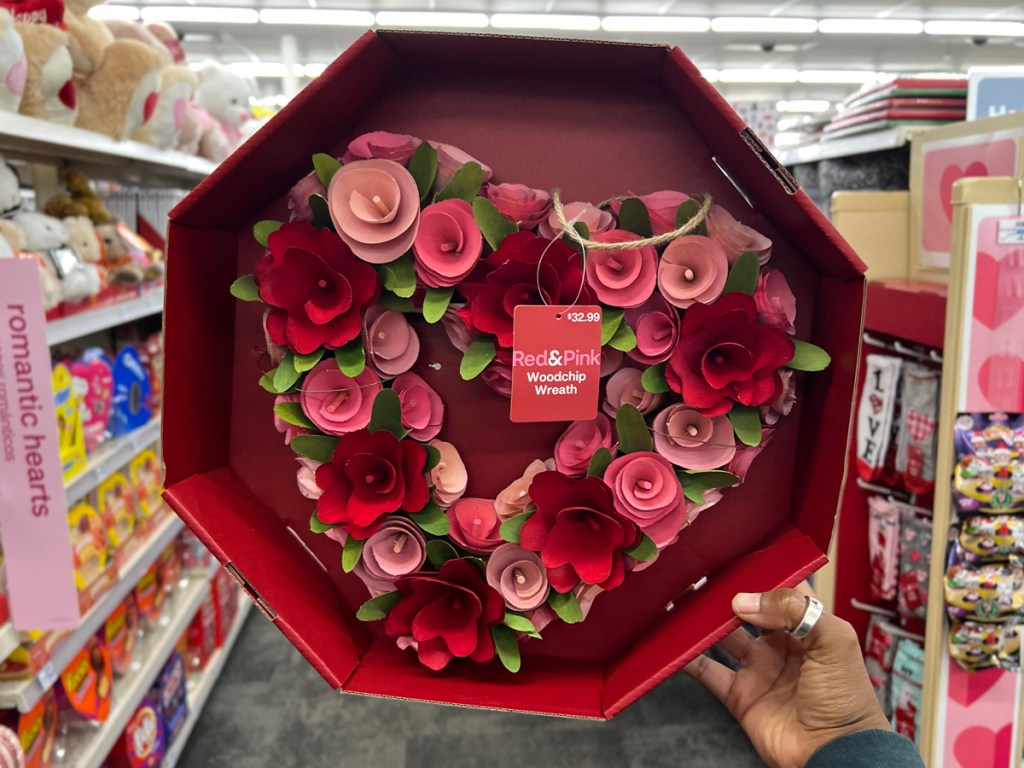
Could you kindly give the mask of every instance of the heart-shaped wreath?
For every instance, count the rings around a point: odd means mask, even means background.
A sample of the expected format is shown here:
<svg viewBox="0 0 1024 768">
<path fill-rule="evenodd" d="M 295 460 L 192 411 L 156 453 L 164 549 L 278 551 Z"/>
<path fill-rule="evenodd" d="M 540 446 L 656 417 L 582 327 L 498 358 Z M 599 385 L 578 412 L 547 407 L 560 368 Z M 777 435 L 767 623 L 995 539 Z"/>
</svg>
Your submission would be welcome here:
<svg viewBox="0 0 1024 768">
<path fill-rule="evenodd" d="M 435 671 L 458 657 L 486 663 L 496 655 L 511 672 L 520 669 L 519 644 L 554 620 L 582 622 L 596 594 L 620 586 L 626 573 L 647 567 L 701 511 L 718 502 L 724 488 L 737 484 L 796 399 L 792 370 L 822 370 L 830 360 L 824 350 L 793 338 L 796 301 L 781 272 L 761 269 L 770 257 L 772 242 L 716 205 L 671 191 L 612 199 L 599 205 L 561 202 L 558 194 L 517 184 L 491 182 L 491 169 L 451 146 L 378 131 L 353 140 L 341 161 L 324 154 L 313 156 L 314 170 L 289 193 L 290 222 L 260 221 L 253 234 L 267 250 L 254 269 L 231 286 L 235 298 L 266 303 L 264 325 L 272 368 L 259 381 L 275 398 L 275 422 L 299 460 L 298 491 L 317 502 L 309 527 L 340 542 L 343 569 L 360 577 L 372 596 L 356 614 L 363 621 L 385 620 L 384 631 Z M 465 498 L 467 471 L 457 446 L 439 439 L 446 405 L 422 377 L 410 371 L 420 353 L 420 341 L 406 315 L 421 314 L 427 323 L 440 323 L 462 356 L 460 375 L 466 380 L 479 376 L 500 396 L 510 395 L 514 308 L 520 304 L 601 305 L 602 409 L 593 420 L 572 422 L 552 448 L 553 457 L 533 462 L 494 499 Z"/>
</svg>

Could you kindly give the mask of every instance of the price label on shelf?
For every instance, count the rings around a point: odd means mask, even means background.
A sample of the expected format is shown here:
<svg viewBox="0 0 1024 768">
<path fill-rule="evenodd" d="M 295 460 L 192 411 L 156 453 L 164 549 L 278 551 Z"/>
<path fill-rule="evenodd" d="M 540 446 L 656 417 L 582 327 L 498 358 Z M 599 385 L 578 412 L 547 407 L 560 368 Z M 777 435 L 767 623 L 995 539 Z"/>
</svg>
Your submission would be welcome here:
<svg viewBox="0 0 1024 768">
<path fill-rule="evenodd" d="M 40 670 L 37 675 L 37 679 L 43 690 L 49 690 L 58 681 L 58 674 L 51 662 L 47 662 Z"/>
</svg>

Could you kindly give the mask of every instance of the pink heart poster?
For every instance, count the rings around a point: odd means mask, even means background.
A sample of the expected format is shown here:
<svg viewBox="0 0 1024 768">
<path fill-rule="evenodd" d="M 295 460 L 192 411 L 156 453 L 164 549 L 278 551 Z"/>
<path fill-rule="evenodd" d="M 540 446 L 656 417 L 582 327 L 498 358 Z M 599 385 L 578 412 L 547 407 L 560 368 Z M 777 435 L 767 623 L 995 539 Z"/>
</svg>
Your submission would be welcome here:
<svg viewBox="0 0 1024 768">
<path fill-rule="evenodd" d="M 1019 768 L 1019 759 L 1013 760 L 1013 732 L 1016 704 L 1020 697 L 1018 674 L 998 669 L 970 672 L 964 670 L 948 658 L 948 692 L 945 719 L 945 738 L 942 768 Z"/>
</svg>

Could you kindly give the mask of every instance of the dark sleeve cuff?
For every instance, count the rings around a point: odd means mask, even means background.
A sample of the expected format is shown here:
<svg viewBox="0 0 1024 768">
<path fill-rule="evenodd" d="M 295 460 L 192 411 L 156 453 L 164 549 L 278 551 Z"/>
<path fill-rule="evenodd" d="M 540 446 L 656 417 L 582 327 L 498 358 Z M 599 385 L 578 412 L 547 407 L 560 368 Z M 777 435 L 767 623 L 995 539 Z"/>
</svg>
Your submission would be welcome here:
<svg viewBox="0 0 1024 768">
<path fill-rule="evenodd" d="M 890 731 L 877 729 L 863 731 L 841 737 L 829 743 L 815 752 L 806 764 L 805 768 L 874 768 L 878 766 L 889 768 L 924 768 L 923 763 L 913 743 L 905 737 Z"/>
</svg>

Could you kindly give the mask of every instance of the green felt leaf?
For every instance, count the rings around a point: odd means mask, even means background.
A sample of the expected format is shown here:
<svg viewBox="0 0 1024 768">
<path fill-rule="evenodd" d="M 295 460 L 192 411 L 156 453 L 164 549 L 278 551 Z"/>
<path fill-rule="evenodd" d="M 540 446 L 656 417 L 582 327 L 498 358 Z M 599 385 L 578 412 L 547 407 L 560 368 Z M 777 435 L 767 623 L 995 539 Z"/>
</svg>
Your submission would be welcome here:
<svg viewBox="0 0 1024 768">
<path fill-rule="evenodd" d="M 689 199 L 681 204 L 677 209 L 674 223 L 676 228 L 683 226 L 699 213 L 701 206 L 701 202 L 694 199 Z M 691 230 L 690 234 L 707 235 L 707 230 L 706 225 L 703 220 L 697 227 Z"/>
<path fill-rule="evenodd" d="M 666 363 L 659 363 L 648 368 L 642 373 L 641 383 L 645 391 L 654 394 L 665 393 L 670 390 L 665 373 Z"/>
<path fill-rule="evenodd" d="M 759 408 L 735 404 L 728 414 L 737 438 L 747 446 L 756 446 L 760 444 L 762 439 L 762 427 Z"/>
<path fill-rule="evenodd" d="M 626 322 L 621 322 L 609 342 L 609 346 L 623 352 L 628 352 L 636 348 L 637 343 L 637 339 L 633 330 Z"/>
<path fill-rule="evenodd" d="M 552 590 L 547 602 L 552 609 L 561 620 L 569 624 L 580 623 L 583 619 L 583 613 L 576 597 L 571 593 L 560 593 Z"/>
<path fill-rule="evenodd" d="M 416 276 L 414 258 L 410 252 L 391 262 L 379 266 L 378 270 L 384 289 L 390 291 L 400 298 L 411 298 L 415 292 L 416 286 Z"/>
<path fill-rule="evenodd" d="M 440 451 L 434 446 L 427 444 L 422 444 L 427 454 L 427 458 L 424 471 L 428 472 L 438 465 L 441 458 Z"/>
<path fill-rule="evenodd" d="M 458 169 L 444 188 L 438 192 L 434 199 L 434 203 L 449 199 L 461 199 L 471 204 L 478 195 L 483 184 L 483 170 L 478 162 L 469 162 Z"/>
<path fill-rule="evenodd" d="M 415 312 L 415 307 L 411 299 L 399 297 L 388 291 L 383 291 L 378 301 L 378 304 L 392 310 L 407 314 Z"/>
<path fill-rule="evenodd" d="M 328 187 L 334 174 L 341 168 L 341 163 L 335 158 L 325 153 L 317 153 L 312 156 L 312 163 L 317 176 L 324 187 Z"/>
<path fill-rule="evenodd" d="M 492 250 L 497 250 L 507 236 L 518 231 L 518 226 L 508 221 L 498 210 L 491 201 L 486 198 L 477 196 L 472 203 L 474 218 L 484 238 Z"/>
<path fill-rule="evenodd" d="M 384 619 L 390 611 L 393 608 L 402 600 L 402 594 L 400 591 L 396 590 L 375 597 L 365 602 L 357 611 L 356 616 L 358 620 L 366 622 Z"/>
<path fill-rule="evenodd" d="M 423 141 L 411 157 L 409 162 L 408 169 L 416 182 L 421 201 L 427 197 L 435 181 L 438 164 L 437 152 L 427 141 Z"/>
<path fill-rule="evenodd" d="M 354 536 L 349 535 L 346 539 L 343 549 L 342 556 L 342 568 L 345 573 L 351 573 L 359 562 L 365 541 L 356 539 Z"/>
<path fill-rule="evenodd" d="M 301 375 L 294 367 L 294 357 L 293 353 L 288 351 L 275 370 L 273 379 L 275 388 L 278 393 L 284 393 L 291 389 L 298 381 Z"/>
<path fill-rule="evenodd" d="M 429 501 L 422 511 L 412 514 L 410 517 L 420 528 L 426 532 L 436 536 L 444 536 L 448 534 L 450 530 L 450 524 L 447 516 L 444 510 L 433 501 Z"/>
<path fill-rule="evenodd" d="M 263 388 L 267 391 L 276 394 L 277 394 L 273 381 L 274 368 L 261 376 L 258 383 Z"/>
<path fill-rule="evenodd" d="M 293 438 L 288 446 L 297 454 L 321 463 L 325 463 L 330 461 L 339 441 L 338 438 L 321 435 L 300 435 Z"/>
<path fill-rule="evenodd" d="M 423 305 L 423 316 L 426 321 L 432 324 L 438 322 L 442 318 L 450 303 L 455 289 L 450 287 L 448 288 L 427 288 L 424 298 Z"/>
<path fill-rule="evenodd" d="M 454 547 L 446 541 L 442 539 L 434 539 L 426 543 L 426 556 L 428 561 L 433 567 L 438 569 L 447 562 L 454 559 L 458 559 L 458 554 Z"/>
<path fill-rule="evenodd" d="M 533 515 L 534 511 L 527 511 L 514 516 L 505 521 L 501 526 L 499 530 L 499 534 L 504 541 L 515 543 L 519 543 L 520 532 L 523 526 Z"/>
<path fill-rule="evenodd" d="M 361 374 L 365 368 L 365 352 L 361 338 L 356 338 L 342 347 L 335 349 L 334 355 L 339 368 L 345 375 L 353 378 Z"/>
<path fill-rule="evenodd" d="M 308 199 L 309 206 L 313 215 L 313 225 L 320 229 L 328 229 L 334 232 L 334 226 L 330 214 L 329 206 L 325 197 L 319 194 L 313 194 Z"/>
<path fill-rule="evenodd" d="M 651 451 L 653 443 L 651 433 L 640 411 L 633 404 L 623 404 L 616 413 L 616 429 L 619 452 L 623 454 L 646 451 Z"/>
<path fill-rule="evenodd" d="M 602 307 L 602 318 L 601 341 L 602 346 L 608 344 L 615 335 L 621 323 L 623 322 L 624 310 L 619 308 L 607 307 Z"/>
<path fill-rule="evenodd" d="M 589 227 L 582 221 L 573 223 L 573 228 L 582 239 L 587 240 L 590 238 L 590 234 Z M 579 243 L 578 239 L 573 237 L 568 234 L 564 234 L 562 239 L 579 253 L 583 253 L 583 246 Z"/>
<path fill-rule="evenodd" d="M 517 637 L 513 630 L 503 625 L 497 625 L 490 628 L 497 655 L 504 667 L 512 673 L 517 673 L 521 667 L 521 659 Z"/>
<path fill-rule="evenodd" d="M 625 551 L 626 554 L 641 562 L 648 562 L 652 560 L 657 556 L 658 550 L 653 540 L 644 533 L 639 544 Z"/>
<path fill-rule="evenodd" d="M 274 406 L 274 411 L 277 416 L 287 423 L 306 429 L 316 429 L 316 425 L 308 418 L 302 409 L 301 404 L 296 402 L 282 402 Z"/>
<path fill-rule="evenodd" d="M 600 447 L 594 453 L 589 462 L 587 472 L 588 477 L 602 477 L 612 460 L 611 452 L 606 447 Z"/>
<path fill-rule="evenodd" d="M 486 578 L 486 562 L 483 558 L 475 556 L 464 556 L 462 559 L 476 567 L 480 574 Z"/>
<path fill-rule="evenodd" d="M 230 286 L 230 293 L 237 299 L 244 301 L 259 301 L 260 299 L 257 287 L 252 274 L 247 274 L 236 279 Z"/>
<path fill-rule="evenodd" d="M 495 341 L 489 337 L 478 337 L 471 343 L 463 357 L 460 366 L 460 374 L 463 380 L 469 381 L 479 375 L 496 356 Z"/>
<path fill-rule="evenodd" d="M 320 534 L 337 527 L 336 524 L 328 524 L 323 522 L 319 519 L 317 510 L 314 510 L 311 516 L 309 526 L 310 524 L 310 530 L 314 533 Z"/>
<path fill-rule="evenodd" d="M 723 295 L 731 293 L 744 293 L 752 296 L 757 285 L 760 267 L 758 256 L 752 252 L 747 251 L 742 253 L 730 269 L 723 291 Z"/>
<path fill-rule="evenodd" d="M 324 355 L 326 350 L 323 348 L 319 348 L 313 352 L 307 355 L 299 355 L 297 353 L 294 357 L 294 368 L 301 373 L 309 371 L 321 360 Z"/>
<path fill-rule="evenodd" d="M 506 611 L 503 621 L 503 624 L 515 631 L 533 635 L 539 636 L 535 626 L 531 620 L 520 614 Z"/>
<path fill-rule="evenodd" d="M 682 486 L 686 498 L 692 502 L 699 504 L 705 503 L 705 494 L 706 490 L 730 487 L 739 483 L 740 479 L 737 475 L 723 470 L 712 470 L 710 471 L 678 471 L 677 475 Z"/>
<path fill-rule="evenodd" d="M 641 237 L 650 237 L 652 233 L 652 227 L 648 210 L 642 201 L 637 198 L 628 198 L 622 202 L 618 218 L 618 228 L 631 232 Z"/>
<path fill-rule="evenodd" d="M 805 371 L 821 371 L 828 367 L 831 361 L 829 354 L 816 345 L 793 338 L 794 349 L 794 355 L 786 367 L 796 370 Z"/>
<path fill-rule="evenodd" d="M 408 433 L 402 423 L 400 398 L 398 394 L 390 389 L 381 389 L 374 398 L 368 429 L 371 433 L 383 430 L 389 432 L 401 441 Z"/>
<path fill-rule="evenodd" d="M 257 242 L 264 247 L 268 247 L 268 242 L 269 236 L 283 226 L 283 223 L 275 220 L 261 220 L 254 225 L 253 230 L 253 235 Z"/>
</svg>

